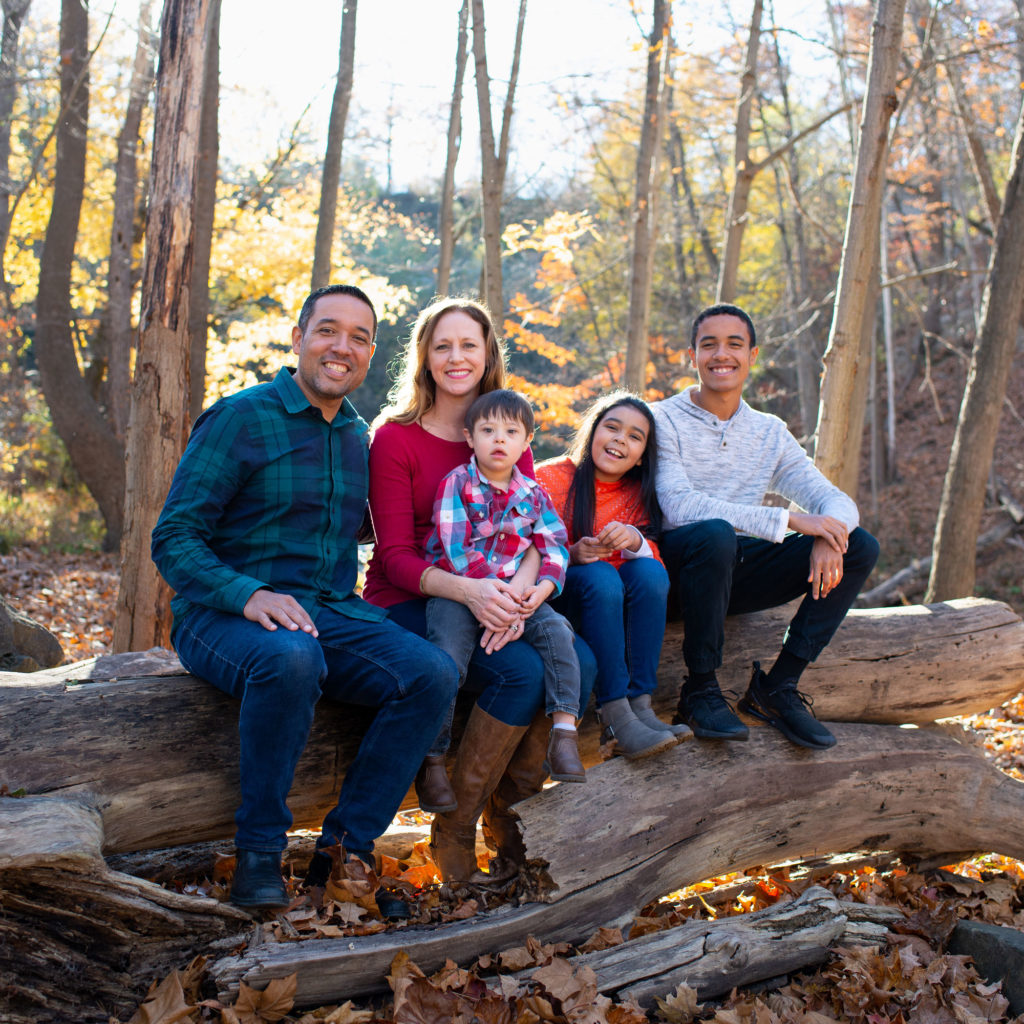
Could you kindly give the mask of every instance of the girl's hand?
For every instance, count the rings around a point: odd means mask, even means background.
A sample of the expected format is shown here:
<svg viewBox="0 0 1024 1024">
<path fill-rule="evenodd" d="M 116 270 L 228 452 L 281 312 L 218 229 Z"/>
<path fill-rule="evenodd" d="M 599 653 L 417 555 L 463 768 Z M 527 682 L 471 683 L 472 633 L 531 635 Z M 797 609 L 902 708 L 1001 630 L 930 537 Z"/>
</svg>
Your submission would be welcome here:
<svg viewBox="0 0 1024 1024">
<path fill-rule="evenodd" d="M 485 629 L 498 633 L 503 633 L 514 623 L 518 623 L 520 616 L 520 605 L 518 591 L 505 581 L 490 579 L 476 579 L 464 578 L 464 603 Z"/>
<path fill-rule="evenodd" d="M 643 540 L 642 536 L 635 527 L 616 521 L 611 521 L 603 528 L 596 539 L 612 551 L 621 551 L 625 550 L 636 551 L 640 549 Z"/>
<path fill-rule="evenodd" d="M 608 557 L 614 549 L 608 547 L 597 538 L 593 537 L 583 537 L 569 548 L 570 558 L 570 564 L 589 564 Z"/>
</svg>

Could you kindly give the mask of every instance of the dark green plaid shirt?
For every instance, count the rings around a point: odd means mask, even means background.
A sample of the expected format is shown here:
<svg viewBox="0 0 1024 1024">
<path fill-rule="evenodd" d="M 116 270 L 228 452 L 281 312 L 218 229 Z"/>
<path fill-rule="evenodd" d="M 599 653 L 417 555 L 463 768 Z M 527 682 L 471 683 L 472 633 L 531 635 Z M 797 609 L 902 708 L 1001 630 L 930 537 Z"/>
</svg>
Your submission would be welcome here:
<svg viewBox="0 0 1024 1024">
<path fill-rule="evenodd" d="M 286 368 L 272 382 L 260 384 L 218 401 L 197 419 L 152 538 L 152 560 L 177 594 L 171 603 L 176 627 L 197 604 L 239 614 L 256 589 L 267 588 L 294 596 L 316 622 L 319 611 L 328 608 L 354 618 L 379 621 L 386 613 L 353 594 L 357 576 L 357 535 L 364 513 L 368 484 L 367 425 L 347 399 L 330 423 L 310 404 Z"/>
</svg>

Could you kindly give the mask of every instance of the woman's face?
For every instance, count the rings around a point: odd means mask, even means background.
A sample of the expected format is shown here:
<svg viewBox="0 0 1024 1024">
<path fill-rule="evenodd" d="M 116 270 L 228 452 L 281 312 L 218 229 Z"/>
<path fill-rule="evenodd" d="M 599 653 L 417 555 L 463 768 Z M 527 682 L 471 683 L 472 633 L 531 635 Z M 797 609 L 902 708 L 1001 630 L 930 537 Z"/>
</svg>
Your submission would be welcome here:
<svg viewBox="0 0 1024 1024">
<path fill-rule="evenodd" d="M 435 382 L 437 393 L 459 398 L 469 395 L 476 397 L 486 367 L 486 349 L 483 328 L 473 317 L 462 311 L 453 310 L 440 317 L 435 326 L 427 357 L 427 370 Z"/>
<path fill-rule="evenodd" d="M 621 405 L 613 408 L 604 414 L 595 430 L 591 446 L 591 456 L 594 463 L 594 474 L 596 479 L 603 482 L 611 482 L 617 480 L 639 462 L 645 452 L 649 430 L 649 422 L 641 411 L 630 405 Z"/>
</svg>

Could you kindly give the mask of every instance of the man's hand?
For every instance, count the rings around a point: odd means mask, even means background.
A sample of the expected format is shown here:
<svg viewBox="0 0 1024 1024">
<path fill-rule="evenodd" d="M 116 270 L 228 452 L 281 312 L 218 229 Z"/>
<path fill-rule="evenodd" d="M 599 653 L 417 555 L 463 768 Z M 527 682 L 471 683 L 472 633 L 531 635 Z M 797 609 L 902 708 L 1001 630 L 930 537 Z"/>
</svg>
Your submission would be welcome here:
<svg viewBox="0 0 1024 1024">
<path fill-rule="evenodd" d="M 611 521 L 600 532 L 596 538 L 598 542 L 612 551 L 638 551 L 642 546 L 643 538 L 639 531 L 633 526 L 616 521 Z"/>
<path fill-rule="evenodd" d="M 819 536 L 813 543 L 810 561 L 810 574 L 807 581 L 811 583 L 811 595 L 815 600 L 826 597 L 841 581 L 843 574 L 843 555 L 836 551 L 829 540 Z"/>
<path fill-rule="evenodd" d="M 293 596 L 264 589 L 258 589 L 249 599 L 243 609 L 243 614 L 246 619 L 256 622 L 269 631 L 275 631 L 280 625 L 291 631 L 301 630 L 317 638 L 318 633 L 309 615 Z"/>
<path fill-rule="evenodd" d="M 799 533 L 819 538 L 824 541 L 836 552 L 841 555 L 847 551 L 849 530 L 845 523 L 831 516 L 790 511 L 788 524 L 790 528 Z"/>
</svg>

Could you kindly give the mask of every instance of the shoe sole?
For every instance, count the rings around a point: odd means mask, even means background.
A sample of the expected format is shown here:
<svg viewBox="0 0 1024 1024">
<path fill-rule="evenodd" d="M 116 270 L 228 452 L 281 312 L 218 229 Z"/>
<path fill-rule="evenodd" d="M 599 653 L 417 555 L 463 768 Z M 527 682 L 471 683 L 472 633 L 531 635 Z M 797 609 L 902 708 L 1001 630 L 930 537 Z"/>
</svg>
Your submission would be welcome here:
<svg viewBox="0 0 1024 1024">
<path fill-rule="evenodd" d="M 837 744 L 833 736 L 831 742 L 817 743 L 797 735 L 780 719 L 773 716 L 760 707 L 754 705 L 745 698 L 738 703 L 737 708 L 743 712 L 773 727 L 791 742 L 806 749 L 821 750 L 829 749 Z"/>
<path fill-rule="evenodd" d="M 429 806 L 421 802 L 418 807 L 422 811 L 428 813 L 440 813 L 445 814 L 452 813 L 458 809 L 458 804 L 454 803 L 446 805 L 441 805 Z"/>
<path fill-rule="evenodd" d="M 731 732 L 727 733 L 714 730 L 710 730 L 690 722 L 689 726 L 694 736 L 703 739 L 716 739 L 746 742 L 749 738 L 749 730 L 745 729 L 741 732 Z"/>
<path fill-rule="evenodd" d="M 675 746 L 679 741 L 678 737 L 670 733 L 666 733 L 666 740 L 643 750 L 634 752 L 626 752 L 620 749 L 617 742 L 613 748 L 613 756 L 620 756 L 625 758 L 630 761 L 643 759 L 663 752 Z"/>
<path fill-rule="evenodd" d="M 274 902 L 263 900 L 230 897 L 229 902 L 236 906 L 247 908 L 252 908 L 273 909 L 285 907 L 289 905 L 290 901 L 286 895 L 281 902 Z"/>
<path fill-rule="evenodd" d="M 571 773 L 560 773 L 556 774 L 551 772 L 549 764 L 546 760 L 542 766 L 551 780 L 560 782 L 583 783 L 587 782 L 585 774 Z"/>
</svg>

